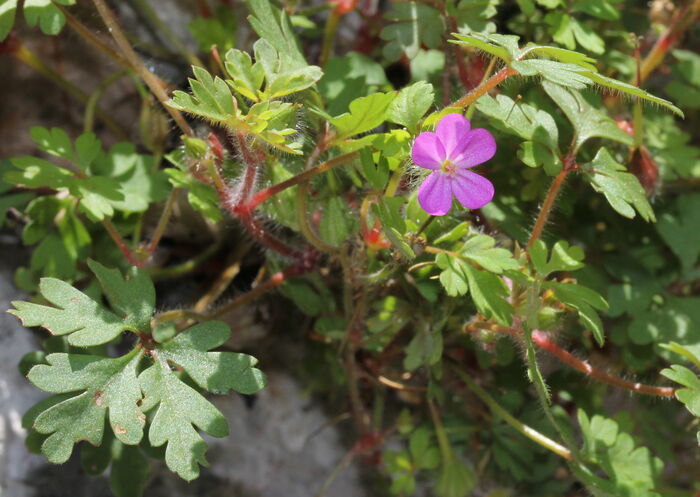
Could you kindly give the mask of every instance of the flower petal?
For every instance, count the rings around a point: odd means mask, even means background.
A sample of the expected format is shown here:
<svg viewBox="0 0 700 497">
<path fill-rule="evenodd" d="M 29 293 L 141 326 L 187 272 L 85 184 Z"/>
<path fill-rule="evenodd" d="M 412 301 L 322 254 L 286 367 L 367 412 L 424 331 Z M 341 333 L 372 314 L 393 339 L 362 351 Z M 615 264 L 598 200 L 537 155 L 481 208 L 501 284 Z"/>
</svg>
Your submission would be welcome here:
<svg viewBox="0 0 700 497">
<path fill-rule="evenodd" d="M 439 169 L 446 156 L 444 148 L 441 142 L 436 134 L 432 132 L 422 132 L 416 139 L 413 144 L 412 151 L 412 161 L 421 167 L 434 170 Z"/>
<path fill-rule="evenodd" d="M 453 155 L 447 156 L 460 168 L 469 168 L 482 163 L 492 158 L 495 154 L 497 148 L 495 140 L 492 134 L 487 129 L 473 129 L 465 136 L 458 149 L 453 152 Z"/>
<path fill-rule="evenodd" d="M 478 209 L 489 203 L 493 199 L 494 193 L 494 185 L 486 178 L 468 170 L 462 169 L 457 172 L 457 176 L 452 181 L 451 188 L 458 201 L 465 207 L 469 209 Z"/>
<path fill-rule="evenodd" d="M 450 210 L 452 203 L 452 180 L 444 174 L 436 171 L 427 177 L 420 187 L 417 195 L 419 203 L 424 210 L 430 214 L 436 216 L 440 216 L 444 215 Z"/>
<path fill-rule="evenodd" d="M 446 153 L 447 158 L 453 157 L 455 151 L 460 149 L 461 144 L 470 130 L 470 121 L 460 114 L 452 113 L 444 116 L 439 122 L 436 128 L 436 133 L 443 145 Z"/>
</svg>

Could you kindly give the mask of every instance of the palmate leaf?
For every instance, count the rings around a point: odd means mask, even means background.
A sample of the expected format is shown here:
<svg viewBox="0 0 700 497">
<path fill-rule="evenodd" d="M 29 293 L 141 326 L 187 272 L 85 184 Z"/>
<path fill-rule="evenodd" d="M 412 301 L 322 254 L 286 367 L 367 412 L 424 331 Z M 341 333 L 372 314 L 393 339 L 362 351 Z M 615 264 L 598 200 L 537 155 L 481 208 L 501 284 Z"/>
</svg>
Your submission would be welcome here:
<svg viewBox="0 0 700 497">
<path fill-rule="evenodd" d="M 30 26 L 35 26 L 39 24 L 41 30 L 44 34 L 55 35 L 59 33 L 65 24 L 65 17 L 55 4 L 64 5 L 71 5 L 75 4 L 75 0 L 24 0 L 24 14 L 26 22 Z M 7 36 L 12 28 L 14 23 L 18 0 L 2 0 L 0 3 L 0 41 L 4 40 Z"/>
<path fill-rule="evenodd" d="M 174 108 L 222 125 L 232 130 L 249 134 L 285 152 L 300 155 L 301 143 L 291 142 L 286 138 L 296 132 L 289 124 L 294 117 L 294 112 L 297 106 L 288 102 L 275 101 L 271 102 L 259 102 L 252 107 L 246 116 L 238 109 L 235 103 L 235 98 L 226 82 L 217 76 L 213 77 L 205 69 L 193 67 L 195 79 L 190 78 L 190 84 L 192 91 L 192 95 L 182 91 L 175 91 L 171 100 L 166 103 Z"/>
<path fill-rule="evenodd" d="M 353 100 L 349 105 L 349 112 L 330 120 L 331 124 L 336 128 L 337 132 L 336 140 L 339 141 L 357 134 L 372 130 L 384 122 L 387 117 L 387 111 L 397 95 L 394 91 L 393 93 L 375 93 L 371 95 Z"/>
<path fill-rule="evenodd" d="M 492 237 L 482 234 L 478 234 L 466 240 L 459 251 L 460 255 L 478 264 L 486 270 L 493 273 L 500 274 L 504 271 L 510 269 L 517 270 L 521 266 L 513 257 L 512 253 L 507 249 L 495 247 L 495 241 Z"/>
<path fill-rule="evenodd" d="M 561 240 L 555 243 L 550 254 L 544 241 L 539 240 L 532 245 L 529 251 L 532 264 L 539 278 L 544 279 L 553 272 L 564 271 L 574 271 L 583 268 L 584 251 L 579 246 L 570 246 L 568 242 Z"/>
<path fill-rule="evenodd" d="M 284 72 L 304 68 L 308 65 L 301 51 L 286 12 L 275 7 L 267 0 L 248 0 L 248 6 L 252 15 L 249 18 L 249 22 L 257 34 L 274 48 L 281 56 L 280 70 Z"/>
<path fill-rule="evenodd" d="M 591 332 L 600 346 L 604 346 L 604 331 L 602 322 L 597 312 L 606 310 L 608 305 L 604 298 L 595 291 L 581 285 L 576 284 L 549 282 L 544 282 L 541 289 L 551 289 L 554 293 L 555 298 L 564 304 L 576 310 L 582 325 Z"/>
<path fill-rule="evenodd" d="M 597 465 L 608 475 L 606 479 L 589 472 L 583 473 L 577 470 L 577 476 L 593 490 L 595 495 L 605 495 L 616 496 L 621 495 L 639 497 L 659 497 L 655 480 L 661 474 L 663 464 L 661 460 L 653 456 L 647 447 L 636 447 L 633 437 L 619 429 L 617 422 L 597 415 L 590 419 L 583 410 L 578 410 L 578 418 L 584 442 L 582 453 L 586 461 Z"/>
<path fill-rule="evenodd" d="M 404 54 L 410 59 L 414 59 L 422 45 L 432 48 L 437 48 L 442 42 L 442 35 L 444 28 L 442 16 L 439 11 L 431 7 L 415 2 L 399 2 L 392 5 L 392 9 L 385 15 L 387 20 L 393 22 L 383 28 L 380 34 L 381 38 L 387 41 L 384 47 L 383 52 L 386 58 L 392 61 L 397 60 Z"/>
<path fill-rule="evenodd" d="M 624 216 L 630 218 L 635 217 L 635 209 L 645 221 L 655 221 L 655 215 L 648 201 L 644 190 L 636 176 L 628 172 L 626 168 L 615 160 L 606 148 L 601 148 L 591 162 L 583 166 L 583 170 L 595 190 L 603 194 L 615 211 Z"/>
<path fill-rule="evenodd" d="M 141 408 L 146 413 L 157 407 L 152 417 L 148 434 L 150 443 L 156 447 L 166 444 L 165 461 L 169 468 L 185 480 L 190 481 L 199 476 L 199 465 L 208 465 L 204 455 L 208 447 L 197 431 L 194 426 L 215 437 L 223 437 L 229 434 L 228 424 L 223 414 L 200 394 L 181 380 L 172 370 L 164 358 L 156 353 L 156 362 L 139 375 L 139 382 L 145 395 Z"/>
<path fill-rule="evenodd" d="M 599 137 L 616 141 L 628 145 L 632 145 L 632 137 L 620 129 L 615 122 L 603 112 L 595 108 L 585 100 L 581 94 L 574 90 L 545 81 L 541 84 L 545 91 L 562 110 L 574 128 L 575 136 L 574 151 L 578 151 L 585 142 L 594 137 Z"/>
<path fill-rule="evenodd" d="M 521 49 L 518 45 L 519 36 L 494 34 L 490 35 L 475 33 L 466 34 L 452 33 L 456 39 L 449 42 L 470 46 L 488 53 L 499 58 L 523 76 L 540 76 L 547 82 L 575 89 L 582 89 L 589 86 L 598 85 L 623 94 L 663 106 L 682 117 L 684 113 L 669 101 L 655 96 L 635 86 L 600 74 L 594 64 L 594 60 L 581 53 L 556 47 L 533 45 L 528 45 Z M 602 53 L 604 47 L 598 35 L 568 15 L 558 12 L 548 13 L 550 21 L 559 23 L 560 38 L 555 40 L 572 49 L 575 45 L 574 38 L 596 53 Z M 534 59 L 532 55 L 541 56 Z"/>
<path fill-rule="evenodd" d="M 418 123 L 423 116 L 429 109 L 432 105 L 434 100 L 434 93 L 433 86 L 429 83 L 421 81 L 404 88 L 400 91 L 387 110 L 387 120 L 405 126 L 410 132 L 415 132 Z"/>
<path fill-rule="evenodd" d="M 128 274 L 129 281 L 124 281 L 116 270 L 109 270 L 91 260 L 88 264 L 96 274 L 104 291 L 120 315 L 115 314 L 64 281 L 53 278 L 42 278 L 39 288 L 40 292 L 54 307 L 19 301 L 12 302 L 16 308 L 8 311 L 19 318 L 25 326 L 42 326 L 55 335 L 67 335 L 68 343 L 75 346 L 85 347 L 104 344 L 118 337 L 123 331 L 146 332 L 150 330 L 150 317 L 154 312 L 155 298 L 152 283 L 142 271 L 135 267 L 131 268 Z"/>
<path fill-rule="evenodd" d="M 36 365 L 29 371 L 28 379 L 41 390 L 51 393 L 83 392 L 49 407 L 36 417 L 32 426 L 40 433 L 51 435 L 43 442 L 41 450 L 51 463 L 63 463 L 70 457 L 74 443 L 84 440 L 96 445 L 101 445 L 106 415 L 115 435 L 120 441 L 128 445 L 138 444 L 142 437 L 145 418 L 138 405 L 142 397 L 136 374 L 136 368 L 143 355 L 141 349 L 135 349 L 131 354 L 115 359 L 96 356 L 58 353 L 46 356 L 47 364 Z"/>
<path fill-rule="evenodd" d="M 209 350 L 224 344 L 231 334 L 231 329 L 223 322 L 209 321 L 189 328 L 161 346 L 159 352 L 161 357 L 184 369 L 197 385 L 210 392 L 218 394 L 226 394 L 232 389 L 240 393 L 251 394 L 258 392 L 265 386 L 265 378 L 262 371 L 254 367 L 257 363 L 257 359 L 247 354 L 228 352 L 208 352 Z"/>
</svg>

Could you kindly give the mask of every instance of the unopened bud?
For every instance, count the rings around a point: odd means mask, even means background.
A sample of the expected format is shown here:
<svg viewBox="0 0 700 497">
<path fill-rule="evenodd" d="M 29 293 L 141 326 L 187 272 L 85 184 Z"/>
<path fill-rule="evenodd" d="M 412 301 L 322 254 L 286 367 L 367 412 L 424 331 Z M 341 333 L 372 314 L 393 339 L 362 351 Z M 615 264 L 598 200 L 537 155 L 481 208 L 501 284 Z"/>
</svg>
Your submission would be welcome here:
<svg viewBox="0 0 700 497">
<path fill-rule="evenodd" d="M 198 160 L 204 158 L 207 152 L 208 147 L 206 142 L 200 139 L 184 136 L 183 141 L 187 157 L 193 159 Z"/>
<path fill-rule="evenodd" d="M 153 99 L 145 99 L 143 101 L 139 118 L 139 128 L 141 139 L 145 147 L 150 151 L 154 153 L 162 153 L 165 148 L 165 144 L 169 131 L 169 125 L 167 117 L 159 108 L 154 105 Z"/>
<path fill-rule="evenodd" d="M 656 191 L 659 180 L 658 166 L 652 158 L 645 147 L 639 146 L 633 150 L 629 163 L 629 169 L 638 179 L 645 190 L 648 196 L 652 196 Z"/>
</svg>

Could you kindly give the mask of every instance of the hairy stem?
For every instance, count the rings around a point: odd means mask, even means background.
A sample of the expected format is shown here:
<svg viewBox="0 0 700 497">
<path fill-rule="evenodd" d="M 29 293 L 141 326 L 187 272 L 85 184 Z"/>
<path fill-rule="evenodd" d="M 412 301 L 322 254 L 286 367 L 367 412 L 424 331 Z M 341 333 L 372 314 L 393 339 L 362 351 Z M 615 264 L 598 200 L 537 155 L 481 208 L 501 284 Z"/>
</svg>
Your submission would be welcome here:
<svg viewBox="0 0 700 497">
<path fill-rule="evenodd" d="M 109 219 L 103 218 L 102 224 L 119 249 L 130 264 L 139 267 L 143 266 L 144 261 L 139 259 L 130 249 L 124 240 Z"/>
<path fill-rule="evenodd" d="M 155 251 L 161 239 L 164 234 L 171 216 L 174 204 L 180 189 L 178 188 L 173 188 L 168 197 L 153 234 L 151 240 L 146 249 L 148 256 L 152 255 Z"/>
<path fill-rule="evenodd" d="M 313 177 L 356 159 L 359 158 L 359 152 L 351 152 L 328 160 L 289 179 L 265 189 L 261 190 L 254 194 L 250 200 L 248 208 L 253 210 L 261 203 L 271 197 L 293 186 L 306 182 Z"/>
<path fill-rule="evenodd" d="M 449 106 L 454 107 L 463 108 L 470 105 L 484 95 L 497 86 L 510 76 L 517 74 L 517 71 L 509 67 L 505 67 L 476 88 L 463 97 L 456 101 Z"/>
<path fill-rule="evenodd" d="M 548 220 L 558 194 L 569 172 L 568 168 L 564 167 L 557 175 L 551 184 L 544 201 L 541 207 L 534 226 L 527 244 L 527 249 L 531 248 L 536 241 L 540 239 L 542 232 Z"/>
</svg>

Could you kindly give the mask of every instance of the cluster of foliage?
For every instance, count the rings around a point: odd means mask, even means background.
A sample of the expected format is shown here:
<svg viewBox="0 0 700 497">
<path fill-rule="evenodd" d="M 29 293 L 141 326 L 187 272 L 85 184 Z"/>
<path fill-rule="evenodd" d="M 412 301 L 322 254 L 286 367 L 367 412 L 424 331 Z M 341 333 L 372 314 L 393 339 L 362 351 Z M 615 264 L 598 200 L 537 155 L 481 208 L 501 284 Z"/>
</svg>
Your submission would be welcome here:
<svg viewBox="0 0 700 497">
<path fill-rule="evenodd" d="M 200 432 L 222 438 L 229 432 L 225 417 L 205 395 L 258 392 L 266 382 L 253 356 L 220 348 L 232 332 L 218 317 L 272 291 L 285 295 L 275 305 L 294 306 L 309 355 L 304 380 L 316 392 L 341 392 L 355 421 L 357 442 L 349 454 L 374 465 L 378 495 L 410 496 L 422 485 L 439 497 L 573 495 L 584 486 L 592 496 L 691 496 L 697 489 L 695 416 L 700 416 L 700 193 L 700 142 L 689 133 L 699 122 L 698 0 L 683 2 L 662 15 L 633 0 L 489 0 L 397 1 L 383 12 L 372 2 L 340 1 L 307 8 L 294 2 L 248 1 L 246 5 L 201 1 L 189 28 L 202 53 L 194 54 L 161 23 L 163 37 L 190 63 L 188 87 L 172 92 L 140 61 L 104 0 L 92 2 L 115 41 L 95 44 L 122 64 L 143 98 L 139 140 L 104 148 L 98 135 L 118 137 L 98 102 L 110 79 L 87 102 L 86 132 L 72 138 L 64 129 L 31 128 L 37 154 L 2 161 L 0 217 L 32 250 L 29 265 L 16 270 L 15 283 L 33 296 L 9 310 L 25 324 L 49 330 L 42 349 L 21 359 L 20 369 L 37 388 L 52 394 L 26 412 L 27 446 L 56 464 L 67 461 L 77 443 L 86 472 L 100 475 L 110 464 L 110 487 L 118 497 L 140 495 L 154 458 L 188 481 L 198 477 L 207 447 Z M 158 256 L 160 242 L 178 221 L 172 206 L 183 199 L 202 217 L 201 228 L 233 218 L 253 242 L 266 250 L 262 267 L 272 276 L 218 307 L 157 311 L 154 278 L 190 277 L 206 259 L 225 256 L 216 242 L 193 259 L 167 267 Z M 445 216 L 430 216 L 419 205 L 415 191 L 427 172 L 411 163 L 414 138 L 456 112 L 492 133 L 497 144 L 496 157 L 477 169 L 495 185 L 494 201 L 471 212 L 457 202 Z M 66 23 L 92 44 L 96 39 L 71 12 L 73 0 L 24 0 L 25 21 L 54 36 Z M 18 1 L 0 0 L 0 33 L 6 52 L 27 63 L 32 56 L 12 31 Z M 359 28 L 350 42 L 343 39 L 344 16 L 354 17 Z M 679 402 L 649 402 L 654 397 L 676 398 Z M 634 374 L 651 384 L 620 378 Z M 180 130 L 169 130 L 167 113 Z"/>
</svg>

